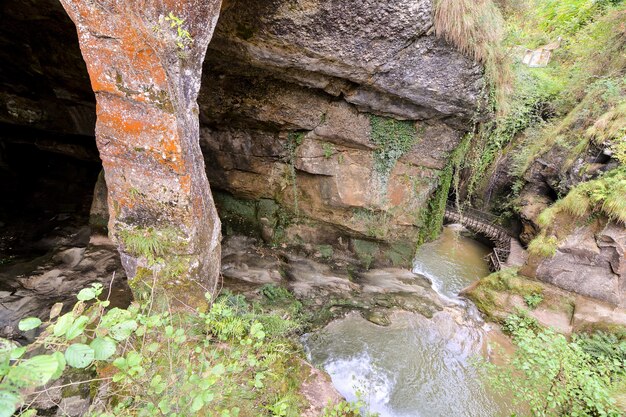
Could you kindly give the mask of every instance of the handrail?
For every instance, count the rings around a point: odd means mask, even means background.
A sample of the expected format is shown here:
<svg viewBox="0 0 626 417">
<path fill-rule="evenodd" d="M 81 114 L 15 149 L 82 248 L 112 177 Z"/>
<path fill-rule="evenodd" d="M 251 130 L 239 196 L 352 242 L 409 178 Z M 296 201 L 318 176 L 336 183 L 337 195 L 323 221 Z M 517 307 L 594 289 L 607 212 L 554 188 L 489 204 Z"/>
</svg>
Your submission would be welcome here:
<svg viewBox="0 0 626 417">
<path fill-rule="evenodd" d="M 515 237 L 515 234 L 511 231 L 503 227 L 496 222 L 500 219 L 498 217 L 490 213 L 488 213 L 469 207 L 460 209 L 449 203 L 446 206 L 446 211 L 456 213 L 463 217 L 471 218 L 475 219 L 484 220 L 490 226 L 507 235 L 511 237 Z"/>
<path fill-rule="evenodd" d="M 511 240 L 514 235 L 512 232 L 494 222 L 497 217 L 489 213 L 482 212 L 478 210 L 470 208 L 466 208 L 460 211 L 452 205 L 448 204 L 445 210 L 445 215 L 448 220 L 457 221 L 469 229 L 485 236 L 494 242 L 494 247 L 488 258 L 491 270 L 494 271 L 500 270 L 508 258 L 511 252 Z"/>
</svg>

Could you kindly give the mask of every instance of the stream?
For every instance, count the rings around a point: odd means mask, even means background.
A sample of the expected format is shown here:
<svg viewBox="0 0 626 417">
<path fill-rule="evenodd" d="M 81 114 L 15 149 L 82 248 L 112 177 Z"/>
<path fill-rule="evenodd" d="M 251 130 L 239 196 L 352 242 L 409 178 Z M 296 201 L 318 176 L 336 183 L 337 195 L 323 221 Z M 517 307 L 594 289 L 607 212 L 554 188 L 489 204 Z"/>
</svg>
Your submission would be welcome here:
<svg viewBox="0 0 626 417">
<path fill-rule="evenodd" d="M 363 411 L 377 414 L 381 417 L 484 417 L 511 415 L 507 400 L 491 392 L 480 379 L 473 363 L 480 356 L 487 357 L 491 352 L 487 342 L 500 336 L 481 321 L 474 306 L 456 296 L 460 290 L 479 278 L 488 274 L 488 267 L 483 258 L 489 251 L 487 247 L 461 234 L 457 226 L 447 226 L 437 241 L 423 245 L 417 254 L 414 263 L 414 272 L 429 277 L 440 296 L 455 301 L 456 308 L 438 313 L 430 320 L 416 313 L 396 312 L 391 317 L 391 326 L 383 327 L 370 323 L 355 312 L 333 322 L 320 331 L 306 336 L 304 342 L 313 364 L 323 367 L 329 374 L 337 390 L 350 401 L 360 400 L 366 404 Z"/>
</svg>

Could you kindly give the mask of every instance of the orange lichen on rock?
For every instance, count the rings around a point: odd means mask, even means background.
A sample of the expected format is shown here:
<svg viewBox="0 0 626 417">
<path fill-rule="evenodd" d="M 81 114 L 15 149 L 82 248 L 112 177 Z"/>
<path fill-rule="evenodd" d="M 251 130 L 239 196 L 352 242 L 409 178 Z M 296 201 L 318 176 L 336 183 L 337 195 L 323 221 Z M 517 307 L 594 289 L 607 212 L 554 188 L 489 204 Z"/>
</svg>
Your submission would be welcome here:
<svg viewBox="0 0 626 417">
<path fill-rule="evenodd" d="M 120 231 L 144 228 L 173 231 L 176 241 L 187 242 L 186 247 L 164 256 L 184 256 L 189 258 L 189 269 L 176 277 L 185 294 L 167 294 L 177 288 L 166 282 L 158 282 L 159 290 L 172 299 L 183 299 L 198 305 L 206 303 L 203 294 L 216 288 L 219 275 L 220 225 L 209 188 L 199 144 L 198 121 L 196 100 L 200 84 L 203 58 L 220 8 L 220 0 L 147 0 L 136 2 L 109 0 L 90 2 L 78 0 L 60 0 L 77 27 L 81 50 L 85 59 L 97 101 L 96 141 L 102 158 L 109 195 L 110 217 L 109 230 L 120 244 L 121 259 L 131 282 L 138 269 L 151 270 L 157 276 L 160 269 L 148 261 L 146 254 L 131 253 L 126 250 Z M 181 52 L 175 33 L 163 19 L 171 12 L 184 19 L 194 40 Z M 136 288 L 144 288 L 139 282 Z"/>
</svg>

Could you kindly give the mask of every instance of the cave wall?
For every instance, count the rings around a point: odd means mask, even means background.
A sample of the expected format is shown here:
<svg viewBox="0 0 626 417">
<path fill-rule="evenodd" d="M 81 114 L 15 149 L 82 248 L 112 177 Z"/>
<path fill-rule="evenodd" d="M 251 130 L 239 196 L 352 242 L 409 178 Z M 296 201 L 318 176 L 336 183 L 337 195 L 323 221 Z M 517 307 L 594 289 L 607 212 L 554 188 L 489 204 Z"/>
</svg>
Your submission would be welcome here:
<svg viewBox="0 0 626 417">
<path fill-rule="evenodd" d="M 481 67 L 432 34 L 432 0 L 379 2 L 369 1 L 248 1 L 230 0 L 223 3 L 220 17 L 204 63 L 202 85 L 199 97 L 200 139 L 208 176 L 223 217 L 228 217 L 234 199 L 252 200 L 256 204 L 267 200 L 281 208 L 268 217 L 261 211 L 255 214 L 258 229 L 269 228 L 269 236 L 275 236 L 277 225 L 291 225 L 296 237 L 329 241 L 343 235 L 369 239 L 415 241 L 422 225 L 429 220 L 429 203 L 445 183 L 450 154 L 458 145 L 464 132 L 468 130 L 485 88 Z M 95 102 L 73 24 L 56 0 L 38 0 L 18 3 L 3 2 L 0 7 L 8 22 L 0 31 L 0 121 L 6 128 L 0 130 L 2 141 L 29 140 L 52 151 L 79 157 L 87 151 L 94 157 Z M 414 126 L 415 142 L 385 174 L 376 167 L 381 148 L 373 142 L 374 119 L 406 121 Z M 26 127 L 39 134 L 26 135 L 15 126 Z M 289 230 L 282 230 L 282 236 L 290 236 Z"/>
<path fill-rule="evenodd" d="M 471 125 L 484 85 L 481 67 L 432 34 L 432 2 L 397 0 L 383 3 L 371 1 L 233 1 L 225 2 L 204 65 L 202 90 L 200 94 L 201 144 L 204 151 L 209 179 L 214 188 L 247 200 L 273 199 L 294 216 L 332 227 L 340 233 L 370 239 L 415 241 L 422 225 L 429 220 L 429 202 L 446 180 L 444 173 L 452 152 Z M 410 122 L 417 132 L 413 146 L 383 173 L 377 165 L 381 147 L 374 142 L 377 116 Z M 299 237 L 315 240 L 316 234 L 306 227 Z M 231 209 L 230 198 L 222 205 L 218 197 L 218 208 Z M 269 223 L 276 226 L 280 219 L 270 218 Z"/>
</svg>

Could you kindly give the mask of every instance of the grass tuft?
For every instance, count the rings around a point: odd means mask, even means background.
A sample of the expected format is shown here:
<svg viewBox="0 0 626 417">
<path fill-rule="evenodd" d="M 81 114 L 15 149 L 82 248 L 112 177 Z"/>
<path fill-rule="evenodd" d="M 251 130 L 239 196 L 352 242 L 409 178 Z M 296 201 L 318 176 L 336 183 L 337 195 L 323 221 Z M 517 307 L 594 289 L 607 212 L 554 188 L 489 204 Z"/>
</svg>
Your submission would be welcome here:
<svg viewBox="0 0 626 417">
<path fill-rule="evenodd" d="M 545 209 L 542 212 L 537 218 L 537 224 L 542 227 L 547 227 L 551 225 L 554 220 L 558 211 L 554 206 Z"/>
<path fill-rule="evenodd" d="M 434 18 L 434 27 L 436 35 L 444 39 L 453 45 L 465 55 L 484 65 L 487 80 L 490 85 L 492 98 L 498 103 L 497 111 L 504 113 L 507 109 L 507 99 L 511 90 L 512 80 L 509 58 L 502 47 L 502 42 L 504 35 L 505 22 L 499 9 L 492 0 L 439 0 L 435 3 Z"/>
<path fill-rule="evenodd" d="M 555 255 L 557 249 L 558 239 L 554 236 L 545 236 L 543 233 L 531 241 L 528 246 L 528 250 L 531 254 L 544 257 L 551 257 Z"/>
<path fill-rule="evenodd" d="M 558 204 L 558 207 L 566 212 L 578 217 L 583 217 L 589 212 L 591 204 L 588 195 L 581 190 L 574 188 L 568 193 L 566 197 L 560 200 Z"/>
</svg>

